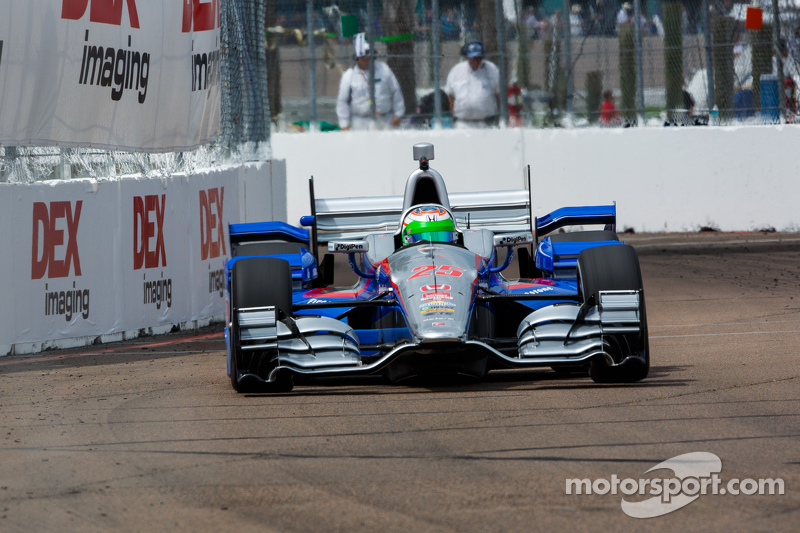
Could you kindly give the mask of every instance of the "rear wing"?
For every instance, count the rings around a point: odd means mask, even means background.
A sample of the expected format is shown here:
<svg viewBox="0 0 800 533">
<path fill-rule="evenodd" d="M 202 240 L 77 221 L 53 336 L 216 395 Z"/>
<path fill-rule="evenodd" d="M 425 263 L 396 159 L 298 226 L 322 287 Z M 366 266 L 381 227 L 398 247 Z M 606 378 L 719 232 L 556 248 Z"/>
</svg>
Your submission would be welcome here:
<svg viewBox="0 0 800 533">
<path fill-rule="evenodd" d="M 347 198 L 319 199 L 314 200 L 315 214 L 309 217 L 301 217 L 301 224 L 305 226 L 316 226 L 318 241 L 323 243 L 328 241 L 361 238 L 371 233 L 380 232 L 394 232 L 398 229 L 403 211 L 404 196 Z M 528 231 L 532 230 L 529 190 L 509 190 L 503 191 L 456 193 L 448 193 L 448 199 L 459 229 L 487 229 L 497 233 Z"/>
<path fill-rule="evenodd" d="M 531 231 L 538 241 L 539 237 L 568 226 L 599 225 L 616 225 L 616 205 L 570 207 L 560 208 L 542 217 L 534 218 L 532 224 L 530 198 L 527 189 L 502 191 L 455 193 L 448 194 L 452 212 L 460 229 L 486 229 L 496 233 Z M 320 243 L 336 240 L 358 239 L 375 232 L 393 233 L 398 229 L 403 211 L 403 196 L 315 199 L 316 216 L 301 217 L 301 224 L 312 227 L 316 221 L 317 238 Z"/>
<path fill-rule="evenodd" d="M 308 230 L 304 230 L 279 221 L 261 222 L 251 223 L 229 224 L 229 232 L 231 248 L 231 254 L 237 245 L 250 242 L 277 241 L 295 242 L 302 244 L 309 244 L 309 234 Z"/>
<path fill-rule="evenodd" d="M 535 240 L 538 244 L 539 237 L 553 232 L 561 228 L 571 226 L 596 225 L 602 224 L 607 225 L 616 226 L 616 204 L 601 206 L 565 207 L 556 210 L 542 217 L 535 218 Z"/>
</svg>

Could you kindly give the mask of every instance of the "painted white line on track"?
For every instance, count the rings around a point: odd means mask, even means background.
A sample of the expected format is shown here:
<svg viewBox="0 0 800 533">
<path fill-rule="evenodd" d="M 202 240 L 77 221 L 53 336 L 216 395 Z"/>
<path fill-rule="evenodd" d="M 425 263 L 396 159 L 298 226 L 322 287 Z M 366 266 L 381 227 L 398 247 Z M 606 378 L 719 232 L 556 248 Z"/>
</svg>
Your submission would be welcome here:
<svg viewBox="0 0 800 533">
<path fill-rule="evenodd" d="M 785 330 L 783 331 L 763 331 L 740 332 L 720 333 L 698 334 L 675 335 L 663 336 L 649 336 L 650 339 L 677 338 L 692 337 L 722 336 L 739 335 L 768 334 L 795 333 L 800 333 L 800 330 Z"/>
<path fill-rule="evenodd" d="M 752 240 L 717 241 L 709 242 L 693 242 L 671 243 L 657 243 L 637 245 L 635 244 L 630 244 L 635 248 L 665 247 L 670 246 L 674 247 L 681 246 L 704 246 L 728 244 L 751 244 L 772 243 L 795 242 L 800 241 L 800 238 L 792 238 L 790 239 L 774 239 Z"/>
<path fill-rule="evenodd" d="M 649 325 L 648 328 L 670 328 L 693 327 L 718 326 L 731 326 L 744 325 L 767 324 L 787 323 L 796 322 L 800 322 L 800 318 L 796 320 L 784 320 L 776 321 L 754 322 L 730 323 L 720 323 L 698 324 L 669 325 Z"/>
</svg>

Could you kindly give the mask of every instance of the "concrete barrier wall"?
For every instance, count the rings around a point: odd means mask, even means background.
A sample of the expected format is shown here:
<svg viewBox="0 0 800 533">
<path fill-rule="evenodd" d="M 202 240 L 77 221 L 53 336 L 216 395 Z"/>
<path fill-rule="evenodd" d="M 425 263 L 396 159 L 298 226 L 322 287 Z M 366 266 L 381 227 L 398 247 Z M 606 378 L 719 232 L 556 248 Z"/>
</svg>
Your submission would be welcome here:
<svg viewBox="0 0 800 533">
<path fill-rule="evenodd" d="M 0 355 L 35 352 L 52 347 L 68 347 L 115 340 L 201 326 L 225 316 L 225 260 L 229 257 L 227 223 L 245 222 L 286 218 L 286 162 L 272 161 L 161 179 L 126 178 L 100 181 L 87 179 L 0 185 L 0 268 L 3 272 L 0 287 L 8 302 L 0 308 Z"/>
<path fill-rule="evenodd" d="M 541 216 L 561 206 L 618 203 L 618 225 L 641 231 L 693 231 L 709 225 L 725 231 L 746 231 L 773 227 L 779 230 L 800 231 L 800 210 L 796 206 L 800 185 L 794 148 L 800 145 L 800 128 L 793 126 L 760 126 L 756 127 L 541 130 L 524 129 L 363 132 L 299 134 L 276 134 L 271 137 L 274 157 L 287 160 L 287 214 L 289 223 L 297 224 L 300 216 L 309 213 L 308 178 L 314 175 L 317 198 L 402 194 L 407 175 L 416 168 L 412 156 L 412 144 L 425 141 L 434 143 L 436 157 L 432 166 L 442 173 L 450 192 L 524 188 L 524 168 L 531 165 L 534 213 Z"/>
</svg>

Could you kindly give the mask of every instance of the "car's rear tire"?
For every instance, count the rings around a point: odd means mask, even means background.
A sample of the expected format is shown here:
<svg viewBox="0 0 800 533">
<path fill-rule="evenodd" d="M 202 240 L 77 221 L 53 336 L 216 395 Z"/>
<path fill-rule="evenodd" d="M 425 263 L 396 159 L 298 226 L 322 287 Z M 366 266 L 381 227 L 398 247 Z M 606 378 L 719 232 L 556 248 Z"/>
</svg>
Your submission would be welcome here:
<svg viewBox="0 0 800 533">
<path fill-rule="evenodd" d="M 290 316 L 292 310 L 292 288 L 291 271 L 288 261 L 274 258 L 253 257 L 240 259 L 234 263 L 231 278 L 231 295 L 233 308 L 263 307 L 274 306 Z M 293 388 L 292 374 L 280 373 L 278 379 L 272 383 L 262 383 L 255 379 L 239 380 L 239 371 L 238 358 L 241 354 L 236 342 L 237 332 L 232 332 L 231 341 L 232 341 L 231 382 L 234 389 L 238 392 L 287 392 Z"/>
<path fill-rule="evenodd" d="M 605 350 L 629 355 L 632 346 L 638 351 L 641 358 L 631 359 L 622 366 L 609 366 L 604 358 L 598 357 L 591 361 L 589 368 L 589 375 L 596 383 L 629 383 L 643 380 L 649 373 L 650 359 L 647 324 L 643 286 L 638 257 L 634 248 L 625 244 L 592 248 L 582 251 L 578 260 L 578 278 L 579 292 L 583 303 L 602 290 L 640 290 L 641 321 L 642 325 L 641 337 L 634 339 L 624 336 L 610 336 L 606 341 Z"/>
</svg>

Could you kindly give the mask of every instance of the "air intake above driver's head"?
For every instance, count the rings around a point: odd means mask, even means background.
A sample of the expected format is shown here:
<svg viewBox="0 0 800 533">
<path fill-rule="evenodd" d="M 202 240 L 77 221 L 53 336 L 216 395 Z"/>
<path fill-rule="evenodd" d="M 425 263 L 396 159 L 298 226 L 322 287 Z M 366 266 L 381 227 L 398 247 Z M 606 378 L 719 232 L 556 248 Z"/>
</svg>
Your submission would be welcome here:
<svg viewBox="0 0 800 533">
<path fill-rule="evenodd" d="M 431 168 L 418 169 L 411 173 L 407 181 L 404 196 L 403 211 L 415 205 L 428 203 L 439 204 L 450 210 L 450 205 L 447 190 L 443 179 L 437 171 Z M 429 143 L 419 143 L 414 146 L 414 157 L 416 161 L 425 158 L 429 161 L 433 159 L 433 145 Z"/>
</svg>

